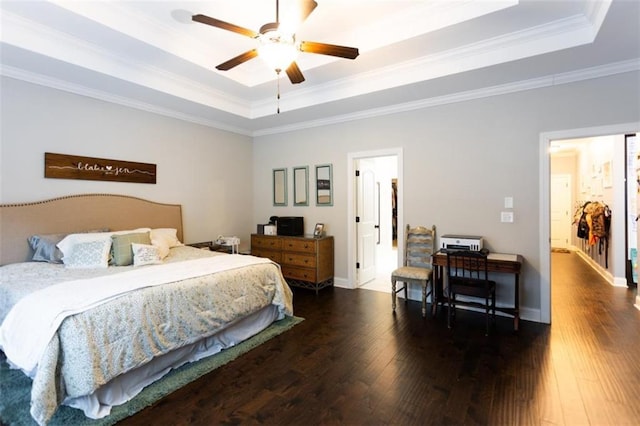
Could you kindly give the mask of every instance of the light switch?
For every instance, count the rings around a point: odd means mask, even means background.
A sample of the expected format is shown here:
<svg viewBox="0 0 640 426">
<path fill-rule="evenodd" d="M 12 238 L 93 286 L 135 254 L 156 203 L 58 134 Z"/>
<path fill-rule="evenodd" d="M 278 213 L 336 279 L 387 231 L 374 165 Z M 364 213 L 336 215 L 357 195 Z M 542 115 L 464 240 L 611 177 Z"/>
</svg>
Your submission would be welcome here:
<svg viewBox="0 0 640 426">
<path fill-rule="evenodd" d="M 504 200 L 504 208 L 513 208 L 513 197 L 505 197 Z"/>
<path fill-rule="evenodd" d="M 514 213 L 510 211 L 508 212 L 501 212 L 501 222 L 506 223 L 513 223 L 514 221 Z"/>
</svg>

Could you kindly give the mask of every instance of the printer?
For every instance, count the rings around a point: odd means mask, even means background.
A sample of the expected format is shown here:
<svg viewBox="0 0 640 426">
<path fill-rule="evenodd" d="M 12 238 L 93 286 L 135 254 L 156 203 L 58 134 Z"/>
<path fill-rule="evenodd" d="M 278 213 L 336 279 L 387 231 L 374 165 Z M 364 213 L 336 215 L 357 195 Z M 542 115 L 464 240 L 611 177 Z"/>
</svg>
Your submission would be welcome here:
<svg viewBox="0 0 640 426">
<path fill-rule="evenodd" d="M 483 249 L 483 237 L 479 236 L 475 236 L 457 235 L 448 234 L 440 236 L 441 248 L 444 249 L 480 251 Z"/>
</svg>

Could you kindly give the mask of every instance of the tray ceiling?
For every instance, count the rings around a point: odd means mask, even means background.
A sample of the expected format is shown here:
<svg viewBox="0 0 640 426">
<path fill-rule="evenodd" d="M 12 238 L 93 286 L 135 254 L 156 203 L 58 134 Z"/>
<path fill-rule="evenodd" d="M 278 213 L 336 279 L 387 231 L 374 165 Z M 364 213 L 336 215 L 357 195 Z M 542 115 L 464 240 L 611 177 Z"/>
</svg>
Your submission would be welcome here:
<svg viewBox="0 0 640 426">
<path fill-rule="evenodd" d="M 284 74 L 280 79 L 258 57 L 229 71 L 217 71 L 214 66 L 254 47 L 257 41 L 241 35 L 191 21 L 191 15 L 201 13 L 254 30 L 275 18 L 275 0 L 173 1 L 2 1 L 0 8 L 2 28 L 0 44 L 3 75 L 249 135 L 266 134 L 506 92 L 640 69 L 640 2 L 633 0 L 598 1 L 576 0 L 438 0 L 414 1 L 318 0 L 318 6 L 297 31 L 297 40 L 309 40 L 358 47 L 361 55 L 354 61 L 302 52 L 296 60 L 307 81 L 293 86 Z M 281 12 L 292 7 L 291 0 L 280 0 Z M 279 115 L 276 94 L 280 90 Z"/>
</svg>

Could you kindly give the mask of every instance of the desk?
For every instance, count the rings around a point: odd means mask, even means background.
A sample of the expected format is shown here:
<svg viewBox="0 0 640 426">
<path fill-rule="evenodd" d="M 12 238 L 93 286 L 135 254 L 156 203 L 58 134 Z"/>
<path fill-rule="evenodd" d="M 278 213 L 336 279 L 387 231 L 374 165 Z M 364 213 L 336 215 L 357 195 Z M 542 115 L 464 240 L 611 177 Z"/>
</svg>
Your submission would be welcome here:
<svg viewBox="0 0 640 426">
<path fill-rule="evenodd" d="M 501 307 L 495 306 L 497 311 L 513 316 L 514 320 L 514 330 L 518 331 L 520 318 L 519 313 L 519 278 L 521 269 L 523 262 L 523 257 L 518 254 L 512 254 L 490 253 L 487 258 L 487 266 L 489 272 L 493 272 L 514 274 L 514 283 L 515 287 L 514 296 L 514 303 L 513 307 Z M 447 257 L 445 253 L 438 252 L 433 256 L 434 280 L 434 290 L 432 294 L 433 299 L 432 308 L 432 314 L 435 315 L 438 304 L 443 304 L 447 302 L 447 298 L 444 294 L 444 269 L 447 265 Z"/>
</svg>

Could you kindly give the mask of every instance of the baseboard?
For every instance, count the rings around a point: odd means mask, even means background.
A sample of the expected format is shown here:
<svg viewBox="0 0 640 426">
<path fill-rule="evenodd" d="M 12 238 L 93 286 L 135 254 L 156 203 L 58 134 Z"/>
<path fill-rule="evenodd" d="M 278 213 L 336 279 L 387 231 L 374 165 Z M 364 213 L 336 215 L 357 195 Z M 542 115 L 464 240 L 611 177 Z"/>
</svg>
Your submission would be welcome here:
<svg viewBox="0 0 640 426">
<path fill-rule="evenodd" d="M 520 309 L 520 318 L 523 320 L 541 323 L 543 323 L 540 309 L 529 308 L 521 306 Z M 421 302 L 422 298 L 421 289 L 415 286 L 409 287 L 408 294 L 408 298 L 409 300 Z M 465 307 L 459 307 L 462 309 L 474 310 L 479 312 L 483 312 L 482 310 L 471 307 Z M 511 317 L 508 315 L 500 312 L 496 312 L 497 316 Z M 404 299 L 404 292 L 400 292 L 397 294 L 398 298 Z M 510 307 L 500 303 L 496 303 L 496 307 Z M 429 304 L 431 303 L 431 298 L 430 296 L 426 299 Z"/>
<path fill-rule="evenodd" d="M 578 249 L 574 251 L 581 257 L 581 258 L 607 281 L 611 285 L 617 287 L 627 287 L 627 282 L 626 277 L 614 277 L 610 272 L 606 270 L 589 256 L 582 250 Z"/>
<path fill-rule="evenodd" d="M 349 289 L 353 289 L 353 288 L 350 284 L 348 279 L 338 277 L 334 277 L 334 286 L 337 287 Z"/>
</svg>

